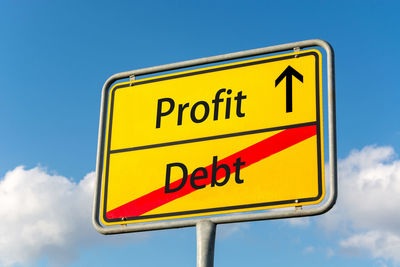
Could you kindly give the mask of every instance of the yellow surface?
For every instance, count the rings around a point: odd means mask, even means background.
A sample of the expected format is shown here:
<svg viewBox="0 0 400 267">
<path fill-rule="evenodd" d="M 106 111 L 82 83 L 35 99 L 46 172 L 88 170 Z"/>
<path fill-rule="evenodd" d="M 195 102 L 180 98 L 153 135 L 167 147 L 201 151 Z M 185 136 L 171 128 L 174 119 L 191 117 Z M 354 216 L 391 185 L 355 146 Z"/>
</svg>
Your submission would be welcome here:
<svg viewBox="0 0 400 267">
<path fill-rule="evenodd" d="M 300 57 L 236 68 L 153 82 L 154 79 L 178 75 L 176 74 L 155 77 L 135 81 L 132 86 L 115 89 L 127 83 L 116 84 L 110 91 L 110 99 L 114 93 L 114 103 L 108 105 L 108 114 L 106 140 L 106 148 L 110 140 L 108 131 L 111 115 L 109 107 L 113 107 L 112 118 L 111 151 L 115 150 L 211 136 L 312 122 L 316 122 L 316 86 L 315 55 L 308 55 Z M 318 192 L 317 136 L 306 140 L 240 171 L 240 176 L 245 182 L 237 185 L 232 172 L 229 182 L 221 187 L 206 187 L 146 213 L 146 215 L 279 201 L 283 200 L 316 197 Z M 179 161 L 187 166 L 189 174 L 196 168 L 211 165 L 213 156 L 217 156 L 219 160 L 258 142 L 280 131 L 275 131 L 256 134 L 119 153 L 110 154 L 108 185 L 105 189 L 105 163 L 103 172 L 102 202 L 104 206 L 104 193 L 107 189 L 106 211 L 111 210 L 165 185 L 166 164 Z M 285 80 L 275 87 L 275 80 L 289 65 L 303 75 L 303 83 L 293 77 L 293 112 L 286 113 L 286 100 Z M 172 98 L 176 104 L 173 113 L 161 118 L 160 128 L 156 128 L 157 102 L 163 98 Z M 206 101 L 209 106 L 209 115 L 202 123 L 196 123 L 190 119 L 191 106 L 200 101 Z M 224 100 L 220 103 L 218 120 L 213 120 L 214 112 L 213 100 L 217 91 L 222 88 L 231 89 L 232 94 L 222 93 L 220 98 Z M 245 117 L 238 117 L 236 113 L 237 103 L 234 98 L 240 90 L 246 97 L 242 102 L 241 110 Z M 189 103 L 189 107 L 183 111 L 182 125 L 177 125 L 179 104 Z M 231 97 L 230 118 L 225 118 L 227 97 Z M 321 65 L 319 65 L 320 96 L 319 100 L 322 104 Z M 196 111 L 196 115 L 199 119 L 205 111 L 200 106 Z M 320 107 L 320 131 L 322 145 L 322 107 Z M 312 204 L 322 201 L 324 193 L 318 200 L 301 205 Z M 323 149 L 321 148 L 321 166 L 323 166 Z M 265 59 L 257 59 L 243 62 L 257 62 Z M 208 70 L 222 67 L 218 66 L 200 70 Z M 244 63 L 227 64 L 222 66 L 231 66 Z M 189 74 L 199 70 L 178 73 Z M 164 113 L 170 105 L 165 105 L 163 109 Z M 300 54 L 305 52 L 298 52 L 285 55 Z M 321 183 L 324 180 L 322 167 Z M 226 211 L 206 214 L 226 213 Z M 316 52 L 321 57 L 317 50 L 305 50 Z M 107 225 L 115 224 L 102 221 Z M 144 81 L 150 81 L 145 84 L 139 84 Z M 175 179 L 183 178 L 175 175 Z M 191 216 L 206 215 L 196 214 Z M 179 218 L 188 216 L 173 217 Z M 258 208 L 244 210 L 254 210 Z"/>
</svg>

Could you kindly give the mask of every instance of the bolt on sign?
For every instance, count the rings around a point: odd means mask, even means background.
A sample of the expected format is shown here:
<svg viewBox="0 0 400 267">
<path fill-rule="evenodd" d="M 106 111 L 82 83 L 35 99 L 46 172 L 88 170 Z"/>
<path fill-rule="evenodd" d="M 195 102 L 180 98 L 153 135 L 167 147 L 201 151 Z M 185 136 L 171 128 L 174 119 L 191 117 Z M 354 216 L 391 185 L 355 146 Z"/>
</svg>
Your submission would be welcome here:
<svg viewBox="0 0 400 267">
<path fill-rule="evenodd" d="M 322 67 L 320 50 L 310 49 L 283 54 L 156 76 L 114 84 L 105 94 L 104 123 L 101 130 L 102 140 L 99 150 L 101 163 L 98 168 L 98 215 L 102 224 L 107 226 L 197 217 L 213 215 L 317 204 L 324 199 L 324 169 L 322 95 Z"/>
</svg>

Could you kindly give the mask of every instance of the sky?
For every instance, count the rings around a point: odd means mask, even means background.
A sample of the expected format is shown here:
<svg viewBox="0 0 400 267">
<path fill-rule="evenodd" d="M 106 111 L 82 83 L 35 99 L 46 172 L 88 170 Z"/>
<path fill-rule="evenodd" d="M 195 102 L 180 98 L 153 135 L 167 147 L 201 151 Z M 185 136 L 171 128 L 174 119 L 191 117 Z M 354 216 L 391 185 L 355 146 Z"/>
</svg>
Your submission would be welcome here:
<svg viewBox="0 0 400 267">
<path fill-rule="evenodd" d="M 335 50 L 339 195 L 336 206 L 324 215 L 308 218 L 228 224 L 217 226 L 215 266 L 400 266 L 400 217 L 398 210 L 400 198 L 400 122 L 398 72 L 400 30 L 397 11 L 400 7 L 399 1 L 207 1 L 27 1 L 5 0 L 0 2 L 0 117 L 2 122 L 0 134 L 0 260 L 0 266 L 112 266 L 116 265 L 147 266 L 194 266 L 196 259 L 196 228 L 189 228 L 107 236 L 97 233 L 91 223 L 101 89 L 108 76 L 119 72 L 210 56 L 316 38 L 328 41 Z"/>
</svg>

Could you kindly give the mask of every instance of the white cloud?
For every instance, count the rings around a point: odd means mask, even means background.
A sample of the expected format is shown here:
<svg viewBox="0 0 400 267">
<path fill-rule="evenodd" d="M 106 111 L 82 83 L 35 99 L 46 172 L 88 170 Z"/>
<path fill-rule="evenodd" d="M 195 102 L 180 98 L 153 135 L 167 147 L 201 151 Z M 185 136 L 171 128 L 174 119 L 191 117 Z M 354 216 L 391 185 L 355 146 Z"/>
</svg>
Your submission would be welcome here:
<svg viewBox="0 0 400 267">
<path fill-rule="evenodd" d="M 327 248 L 326 250 L 326 254 L 327 258 L 331 258 L 335 255 L 335 251 L 331 248 Z"/>
<path fill-rule="evenodd" d="M 338 165 L 339 181 L 338 201 L 334 208 L 325 215 L 318 218 L 318 223 L 328 231 L 339 233 L 344 236 L 340 242 L 341 248 L 349 254 L 357 255 L 361 252 L 366 252 L 374 258 L 390 260 L 396 263 L 400 261 L 400 216 L 400 161 L 397 157 L 392 147 L 367 146 L 361 150 L 353 150 L 348 157 L 340 161 Z"/>
<path fill-rule="evenodd" d="M 63 264 L 77 257 L 79 249 L 94 243 L 98 244 L 111 241 L 116 238 L 105 237 L 95 231 L 91 223 L 94 181 L 95 173 L 88 173 L 78 184 L 62 176 L 48 174 L 44 169 L 38 167 L 26 170 L 21 166 L 8 172 L 0 182 L 0 266 L 6 266 L 17 264 L 28 264 L 42 257 L 46 257 L 54 264 Z"/>
<path fill-rule="evenodd" d="M 310 218 L 308 217 L 301 217 L 297 218 L 291 218 L 285 221 L 288 222 L 291 226 L 302 227 L 306 227 L 310 225 Z"/>
<path fill-rule="evenodd" d="M 312 246 L 308 246 L 304 248 L 302 252 L 304 254 L 312 254 L 315 250 L 316 249 Z"/>
<path fill-rule="evenodd" d="M 388 232 L 370 231 L 365 233 L 352 235 L 352 236 L 340 242 L 340 245 L 344 248 L 357 252 L 361 253 L 366 252 L 370 253 L 374 258 L 380 258 L 393 260 L 396 262 L 400 262 L 400 237 L 396 234 Z"/>
<path fill-rule="evenodd" d="M 231 236 L 240 231 L 242 231 L 246 229 L 249 229 L 249 224 L 243 223 L 232 223 L 228 224 L 222 224 L 217 226 L 217 230 L 216 235 L 218 238 L 227 238 Z"/>
</svg>

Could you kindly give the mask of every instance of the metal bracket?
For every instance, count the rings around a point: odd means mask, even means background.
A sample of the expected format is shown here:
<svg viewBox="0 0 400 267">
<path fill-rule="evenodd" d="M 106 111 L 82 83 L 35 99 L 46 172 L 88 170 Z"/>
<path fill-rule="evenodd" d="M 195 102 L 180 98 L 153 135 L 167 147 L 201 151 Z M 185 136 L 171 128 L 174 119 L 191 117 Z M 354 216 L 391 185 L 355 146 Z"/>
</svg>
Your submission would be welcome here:
<svg viewBox="0 0 400 267">
<path fill-rule="evenodd" d="M 133 84 L 133 82 L 135 79 L 136 78 L 135 75 L 130 75 L 129 77 L 130 83 L 131 81 L 130 86 L 134 85 Z"/>
<path fill-rule="evenodd" d="M 126 228 L 127 227 L 127 223 L 123 224 L 121 224 L 121 227 Z M 126 219 L 124 216 L 122 219 L 123 222 L 127 220 Z"/>
<path fill-rule="evenodd" d="M 295 51 L 293 52 L 300 52 L 300 47 L 296 47 L 292 49 Z M 293 56 L 296 58 L 299 56 L 297 55 Z"/>
</svg>

